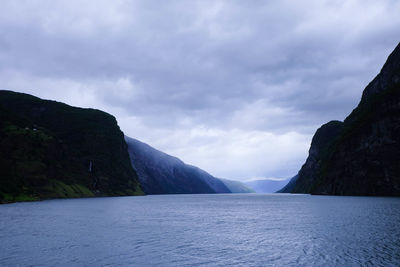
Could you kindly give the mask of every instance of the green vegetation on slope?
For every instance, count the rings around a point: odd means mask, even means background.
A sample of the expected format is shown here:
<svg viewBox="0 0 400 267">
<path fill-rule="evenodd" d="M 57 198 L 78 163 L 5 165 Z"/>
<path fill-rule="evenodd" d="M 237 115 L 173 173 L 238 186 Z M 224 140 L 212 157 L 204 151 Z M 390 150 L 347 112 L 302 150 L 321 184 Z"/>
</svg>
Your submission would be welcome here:
<svg viewBox="0 0 400 267">
<path fill-rule="evenodd" d="M 140 189 L 135 171 L 131 167 L 126 143 L 114 117 L 102 111 L 91 109 L 75 108 L 59 102 L 43 100 L 30 95 L 0 90 L 0 201 L 4 202 L 26 200 L 33 200 L 51 198 L 103 196 L 130 195 L 143 194 Z"/>
</svg>

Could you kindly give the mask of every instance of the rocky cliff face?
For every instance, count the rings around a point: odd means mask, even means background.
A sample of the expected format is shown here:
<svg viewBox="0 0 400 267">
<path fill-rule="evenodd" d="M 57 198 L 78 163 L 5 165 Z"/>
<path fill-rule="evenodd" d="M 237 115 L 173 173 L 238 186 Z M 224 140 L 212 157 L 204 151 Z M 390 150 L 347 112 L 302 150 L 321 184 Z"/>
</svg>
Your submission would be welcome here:
<svg viewBox="0 0 400 267">
<path fill-rule="evenodd" d="M 399 45 L 395 49 L 389 56 L 386 62 L 382 68 L 380 72 L 370 83 L 365 89 L 363 93 L 361 103 L 366 102 L 373 97 L 387 90 L 400 84 L 400 50 Z"/>
<path fill-rule="evenodd" d="M 330 128 L 325 125 L 319 129 L 314 137 L 309 156 L 299 173 L 298 178 L 292 189 L 285 192 L 342 195 L 383 195 L 387 196 L 400 195 L 400 43 L 391 54 L 380 72 L 364 91 L 360 103 L 346 119 L 343 124 L 337 123 Z M 314 143 L 314 139 L 320 139 L 321 135 L 324 140 L 320 144 Z"/>
<path fill-rule="evenodd" d="M 328 150 L 333 144 L 340 134 L 343 128 L 343 123 L 339 121 L 332 121 L 318 128 L 312 140 L 311 146 L 309 150 L 309 155 L 305 163 L 302 167 L 298 174 L 294 177 L 292 179 L 287 186 L 279 192 L 286 193 L 307 193 L 311 192 L 312 186 L 319 180 L 321 166 L 323 161 L 326 156 Z"/>
<path fill-rule="evenodd" d="M 138 174 L 141 185 L 146 194 L 187 194 L 210 193 L 229 193 L 231 192 L 223 182 L 204 171 L 194 166 L 188 165 L 183 162 L 179 159 L 157 150 L 146 144 L 132 138 L 124 137 L 127 143 L 132 165 Z"/>
<path fill-rule="evenodd" d="M 0 95 L 0 200 L 5 201 L 31 200 L 38 199 L 70 197 L 124 195 L 142 194 L 135 171 L 131 167 L 126 143 L 114 117 L 104 112 L 98 110 L 75 108 L 59 102 L 43 100 L 30 95 L 1 90 Z"/>
</svg>

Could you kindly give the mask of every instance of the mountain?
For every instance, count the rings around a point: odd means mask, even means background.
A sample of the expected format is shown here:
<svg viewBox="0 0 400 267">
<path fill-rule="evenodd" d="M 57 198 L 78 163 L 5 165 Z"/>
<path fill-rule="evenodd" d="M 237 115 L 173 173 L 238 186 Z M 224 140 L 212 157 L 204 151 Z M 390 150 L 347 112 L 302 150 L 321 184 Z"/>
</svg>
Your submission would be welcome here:
<svg viewBox="0 0 400 267">
<path fill-rule="evenodd" d="M 343 122 L 332 121 L 322 126 L 316 133 L 313 139 L 307 160 L 299 172 L 298 177 L 291 188 L 287 188 L 282 192 L 342 195 L 400 196 L 400 44 L 398 44 L 387 60 L 380 72 L 369 84 L 365 89 L 359 104 Z"/>
<path fill-rule="evenodd" d="M 242 182 L 231 180 L 220 178 L 217 179 L 221 180 L 232 193 L 255 193 L 255 191 Z"/>
<path fill-rule="evenodd" d="M 246 185 L 254 190 L 255 192 L 260 193 L 274 193 L 276 192 L 288 183 L 290 179 L 280 180 L 275 180 L 261 179 L 259 180 L 255 180 L 246 182 Z"/>
<path fill-rule="evenodd" d="M 132 166 L 137 172 L 143 191 L 147 194 L 187 194 L 210 193 L 231 193 L 224 183 L 202 170 L 194 166 L 188 165 L 183 162 L 179 159 L 157 150 L 150 146 L 135 139 L 125 136 L 125 139 L 127 144 Z"/>
<path fill-rule="evenodd" d="M 326 155 L 333 144 L 340 134 L 343 128 L 343 122 L 337 121 L 332 121 L 325 124 L 318 129 L 312 139 L 311 146 L 309 150 L 309 155 L 305 163 L 300 170 L 298 174 L 290 181 L 290 186 L 289 184 L 280 190 L 279 192 L 284 192 L 299 193 L 310 192 L 311 188 L 315 181 L 319 180 L 321 165 L 321 159 Z"/>
<path fill-rule="evenodd" d="M 287 183 L 284 187 L 277 191 L 275 192 L 279 193 L 292 192 L 297 180 L 299 176 L 300 175 L 296 175 L 290 179 L 286 180 L 286 184 Z"/>
<path fill-rule="evenodd" d="M 0 90 L 0 202 L 6 202 L 24 200 L 34 200 L 52 198 L 129 195 L 143 194 L 140 188 L 137 176 L 131 165 L 123 134 L 118 126 L 115 118 L 109 114 L 98 110 L 78 108 L 54 101 L 45 100 L 29 95 L 10 91 Z"/>
</svg>

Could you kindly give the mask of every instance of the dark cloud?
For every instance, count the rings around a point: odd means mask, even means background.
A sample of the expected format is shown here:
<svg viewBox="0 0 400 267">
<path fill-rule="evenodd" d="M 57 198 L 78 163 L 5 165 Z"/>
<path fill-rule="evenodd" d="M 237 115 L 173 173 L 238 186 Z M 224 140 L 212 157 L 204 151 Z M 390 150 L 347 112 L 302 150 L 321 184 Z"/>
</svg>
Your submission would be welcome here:
<svg viewBox="0 0 400 267">
<path fill-rule="evenodd" d="M 343 119 L 359 101 L 363 89 L 377 73 L 388 55 L 398 42 L 400 34 L 400 3 L 396 1 L 155 1 L 30 1 L 17 2 L 4 0 L 0 17 L 0 87 L 29 93 L 77 105 L 101 108 L 114 114 L 127 134 L 147 142 L 218 175 L 239 179 L 257 177 L 284 177 L 295 173 L 305 158 L 312 134 L 319 125 L 331 119 Z"/>
</svg>

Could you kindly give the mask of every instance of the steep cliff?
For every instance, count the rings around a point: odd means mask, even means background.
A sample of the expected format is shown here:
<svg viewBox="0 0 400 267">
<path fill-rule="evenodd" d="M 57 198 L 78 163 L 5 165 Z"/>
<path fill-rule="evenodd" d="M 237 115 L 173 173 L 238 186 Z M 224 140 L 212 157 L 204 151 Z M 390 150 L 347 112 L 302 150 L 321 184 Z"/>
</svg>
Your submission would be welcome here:
<svg viewBox="0 0 400 267">
<path fill-rule="evenodd" d="M 299 172 L 299 176 L 292 189 L 285 192 L 344 195 L 371 195 L 400 196 L 400 43 L 388 58 L 381 71 L 365 89 L 360 103 L 346 119 L 343 124 L 332 129 L 327 129 L 322 136 L 326 136 L 327 142 L 323 142 L 319 145 L 312 143 L 308 159 Z M 322 134 L 317 131 L 315 138 Z M 322 126 L 320 130 L 326 127 Z"/>
<path fill-rule="evenodd" d="M 51 198 L 74 197 L 124 195 L 142 194 L 135 171 L 131 167 L 126 143 L 114 117 L 104 112 L 97 110 L 72 107 L 62 103 L 40 99 L 31 95 L 1 90 L 0 95 L 0 201 L 30 200 Z"/>
<path fill-rule="evenodd" d="M 128 147 L 129 153 L 133 167 L 136 171 L 143 189 L 146 194 L 186 194 L 209 193 L 229 193 L 231 192 L 223 182 L 204 171 L 194 166 L 188 165 L 183 162 L 179 159 L 157 150 L 150 146 L 135 139 L 129 137 L 125 137 Z"/>
<path fill-rule="evenodd" d="M 290 192 L 295 193 L 307 193 L 311 192 L 312 187 L 316 181 L 318 181 L 320 174 L 321 165 L 340 134 L 343 128 L 343 123 L 339 121 L 332 121 L 320 127 L 316 132 L 312 140 L 308 158 L 297 175 L 293 177 L 287 186 L 278 192 L 286 193 Z"/>
</svg>

